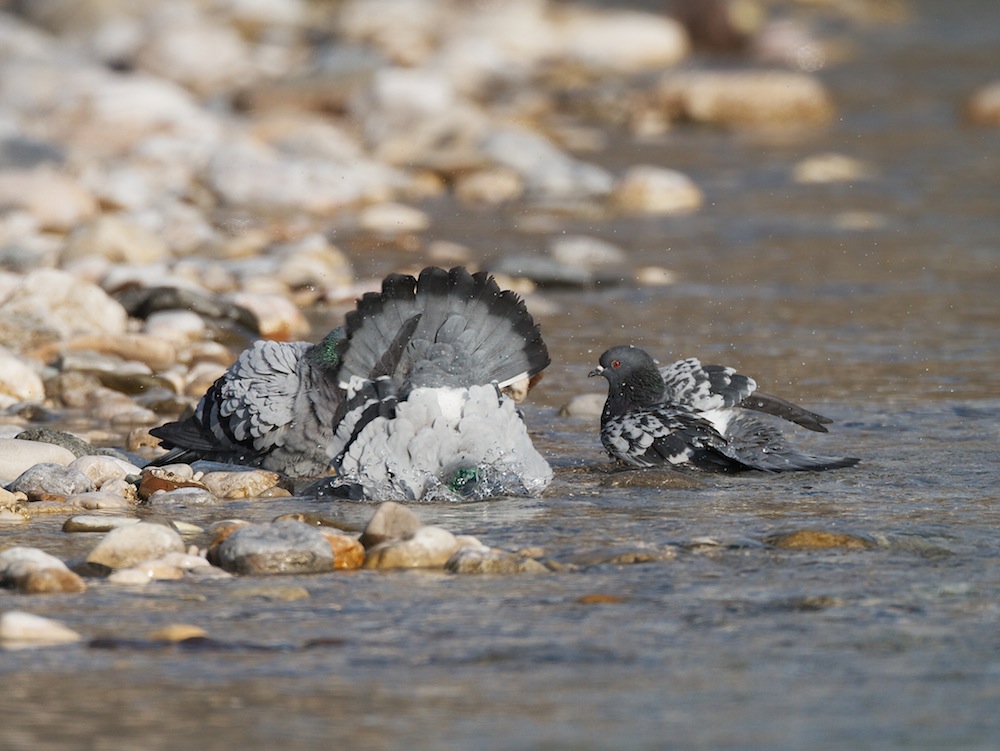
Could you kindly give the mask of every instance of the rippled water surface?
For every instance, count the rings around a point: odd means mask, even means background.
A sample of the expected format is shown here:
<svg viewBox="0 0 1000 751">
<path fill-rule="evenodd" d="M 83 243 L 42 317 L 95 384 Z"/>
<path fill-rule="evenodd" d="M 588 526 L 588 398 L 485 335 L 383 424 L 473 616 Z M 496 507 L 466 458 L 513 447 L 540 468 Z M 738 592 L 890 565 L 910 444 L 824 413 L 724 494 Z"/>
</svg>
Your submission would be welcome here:
<svg viewBox="0 0 1000 751">
<path fill-rule="evenodd" d="M 683 219 L 554 220 L 551 232 L 590 232 L 624 247 L 634 265 L 667 266 L 680 276 L 672 287 L 605 286 L 587 292 L 543 291 L 538 311 L 554 360 L 526 412 L 540 450 L 552 459 L 557 479 L 543 498 L 420 508 L 423 519 L 509 549 L 536 547 L 566 570 L 548 575 L 476 578 L 432 573 L 374 573 L 156 584 L 140 591 L 95 581 L 85 597 L 25 597 L 0 591 L 0 609 L 17 608 L 56 618 L 94 640 L 89 646 L 0 653 L 3 748 L 497 748 L 996 748 L 1000 723 L 1000 131 L 963 126 L 959 110 L 967 95 L 1000 72 L 1000 8 L 992 3 L 924 3 L 911 23 L 861 33 L 854 60 L 821 73 L 837 99 L 840 117 L 829 129 L 769 135 L 677 128 L 656 145 L 619 140 L 596 159 L 614 168 L 647 161 L 689 173 L 708 195 L 706 209 Z M 643 345 L 662 358 L 695 355 L 756 375 L 762 387 L 836 418 L 831 434 L 797 436 L 817 452 L 862 456 L 856 469 L 806 475 L 711 477 L 691 483 L 608 474 L 592 420 L 557 416 L 570 396 L 600 388 L 585 375 L 605 347 L 624 341 Z M 436 236 L 499 252 L 543 246 L 547 234 L 516 231 L 519 218 L 433 206 Z M 288 510 L 318 511 L 361 526 L 372 507 L 294 499 L 193 511 L 183 520 L 206 524 L 223 514 L 264 521 Z M 796 161 L 822 151 L 839 151 L 873 164 L 876 178 L 850 185 L 795 185 L 789 176 Z M 798 552 L 764 544 L 772 534 L 807 528 L 857 535 L 870 547 Z M 55 518 L 1 534 L 72 557 L 88 550 L 93 539 L 63 536 Z M 196 623 L 214 642 L 156 649 L 142 639 L 159 625 Z M 357 262 L 364 273 L 380 273 L 403 259 L 388 254 Z"/>
</svg>

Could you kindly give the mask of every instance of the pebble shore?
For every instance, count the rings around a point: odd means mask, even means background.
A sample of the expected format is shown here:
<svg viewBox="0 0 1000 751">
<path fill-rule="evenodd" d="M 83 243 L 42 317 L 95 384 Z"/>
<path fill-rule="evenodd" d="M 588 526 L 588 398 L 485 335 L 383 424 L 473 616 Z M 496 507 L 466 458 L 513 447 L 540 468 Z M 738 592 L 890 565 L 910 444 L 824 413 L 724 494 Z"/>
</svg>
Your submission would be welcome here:
<svg viewBox="0 0 1000 751">
<path fill-rule="evenodd" d="M 667 166 L 635 163 L 614 172 L 599 165 L 603 129 L 613 125 L 637 139 L 653 139 L 686 122 L 725 128 L 820 127 L 836 115 L 836 103 L 814 72 L 838 52 L 804 27 L 770 23 L 763 2 L 754 21 L 728 19 L 749 40 L 742 67 L 725 72 L 698 69 L 691 26 L 667 15 L 539 0 L 471 4 L 450 0 L 351 0 L 335 3 L 282 0 L 146 3 L 53 0 L 0 11 L 0 525 L 9 533 L 0 547 L 0 585 L 25 593 L 84 593 L 92 579 L 133 586 L 162 580 L 298 573 L 323 574 L 356 568 L 437 568 L 457 574 L 527 574 L 557 571 L 576 564 L 522 551 L 502 551 L 458 531 L 426 524 L 400 504 L 381 504 L 361 533 L 338 529 L 330 520 L 280 518 L 264 525 L 224 518 L 206 529 L 183 522 L 184 508 L 224 507 L 226 500 L 289 497 L 293 490 L 275 473 L 189 466 L 144 467 L 160 450 L 147 431 L 193 405 L 251 338 L 316 339 L 307 311 L 341 311 L 378 282 L 354 272 L 359 251 L 382 244 L 411 249 L 415 267 L 444 262 L 480 267 L 486 261 L 476 249 L 421 238 L 433 221 L 420 202 L 441 197 L 470 210 L 521 204 L 540 210 L 601 218 L 697 212 L 706 197 L 692 178 Z M 547 282 L 582 287 L 620 275 L 625 251 L 596 237 L 562 235 L 538 252 L 494 260 L 491 268 L 523 292 Z M 85 560 L 72 562 L 17 542 L 17 530 L 48 514 L 66 516 L 64 533 L 97 537 Z M 0 616 L 0 644 L 61 644 L 80 638 L 60 625 L 11 610 Z M 871 167 L 840 154 L 820 154 L 797 165 L 795 182 L 863 181 Z M 756 542 L 786 549 L 885 546 L 887 542 L 800 529 L 797 537 Z M 1000 125 L 1000 82 L 971 95 L 966 114 L 973 123 Z M 573 399 L 563 415 L 594 417 L 604 399 Z M 670 269 L 644 268 L 634 283 L 670 284 Z M 167 523 L 140 522 L 133 513 L 139 505 L 155 508 Z M 40 429 L 50 416 L 70 424 L 79 415 L 79 431 Z M 670 559 L 680 548 L 650 552 L 651 560 Z"/>
</svg>

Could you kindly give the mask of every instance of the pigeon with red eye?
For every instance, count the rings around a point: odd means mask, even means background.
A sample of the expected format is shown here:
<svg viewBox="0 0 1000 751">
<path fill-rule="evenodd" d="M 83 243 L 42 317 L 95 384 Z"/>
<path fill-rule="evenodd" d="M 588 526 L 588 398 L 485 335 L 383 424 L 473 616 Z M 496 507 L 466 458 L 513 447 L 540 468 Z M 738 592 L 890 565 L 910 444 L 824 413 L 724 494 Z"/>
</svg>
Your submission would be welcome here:
<svg viewBox="0 0 1000 751">
<path fill-rule="evenodd" d="M 758 390 L 755 380 L 725 366 L 703 365 L 693 357 L 660 368 L 647 351 L 625 344 L 607 350 L 589 376 L 602 376 L 608 381 L 609 391 L 601 419 L 601 442 L 612 458 L 632 467 L 687 466 L 710 471 L 733 472 L 753 469 L 773 472 L 823 470 L 854 466 L 858 458 L 811 455 L 791 446 L 779 428 L 760 414 L 770 414 L 817 432 L 826 432 L 830 419 Z"/>
</svg>

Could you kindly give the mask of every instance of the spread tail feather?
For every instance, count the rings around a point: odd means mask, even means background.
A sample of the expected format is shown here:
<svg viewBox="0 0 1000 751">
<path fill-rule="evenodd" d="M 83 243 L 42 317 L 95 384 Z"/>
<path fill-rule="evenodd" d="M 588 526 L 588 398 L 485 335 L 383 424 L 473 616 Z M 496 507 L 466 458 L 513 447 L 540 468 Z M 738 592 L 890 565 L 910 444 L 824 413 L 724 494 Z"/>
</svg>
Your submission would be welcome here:
<svg viewBox="0 0 1000 751">
<path fill-rule="evenodd" d="M 485 273 L 472 274 L 460 267 L 447 270 L 429 266 L 415 279 L 411 276 L 395 274 L 385 278 L 381 293 L 368 293 L 360 299 L 355 310 L 347 315 L 347 335 L 343 344 L 343 359 L 339 375 L 340 384 L 346 389 L 353 377 L 368 378 L 376 371 L 404 327 L 418 315 L 414 330 L 402 352 L 388 358 L 397 361 L 390 375 L 401 394 L 420 385 L 467 387 L 495 382 L 502 387 L 518 380 L 536 375 L 549 364 L 549 356 L 539 330 L 522 300 L 512 290 L 501 291 L 495 280 Z"/>
</svg>

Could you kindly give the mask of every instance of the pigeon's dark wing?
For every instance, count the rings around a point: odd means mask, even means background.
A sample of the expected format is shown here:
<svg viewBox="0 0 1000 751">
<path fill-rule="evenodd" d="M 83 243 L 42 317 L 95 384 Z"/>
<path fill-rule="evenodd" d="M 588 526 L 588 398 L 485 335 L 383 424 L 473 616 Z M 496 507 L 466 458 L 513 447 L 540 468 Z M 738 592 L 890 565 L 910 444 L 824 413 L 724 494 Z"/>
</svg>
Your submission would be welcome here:
<svg viewBox="0 0 1000 751">
<path fill-rule="evenodd" d="M 826 425 L 832 423 L 831 419 L 810 411 L 778 397 L 758 391 L 755 392 L 740 402 L 738 406 L 748 409 L 776 416 L 817 432 L 828 432 Z"/>
<path fill-rule="evenodd" d="M 742 469 L 738 461 L 725 452 L 726 441 L 709 422 L 683 409 L 662 405 L 657 407 L 636 409 L 605 420 L 601 429 L 601 440 L 609 454 L 625 463 L 641 467 L 690 464 L 723 471 Z"/>
<path fill-rule="evenodd" d="M 753 378 L 739 374 L 733 368 L 717 365 L 703 365 L 697 358 L 686 358 L 660 369 L 665 384 L 664 401 L 673 402 L 700 412 L 722 408 L 739 407 L 773 415 L 817 432 L 827 432 L 825 425 L 831 423 L 830 419 L 775 396 L 758 391 L 756 382 Z"/>
<path fill-rule="evenodd" d="M 686 358 L 659 369 L 665 383 L 663 401 L 673 403 L 698 412 L 737 406 L 756 390 L 757 384 L 752 378 L 739 374 L 732 368 L 716 365 L 704 365 L 696 358 Z"/>
<path fill-rule="evenodd" d="M 295 420 L 294 405 L 300 382 L 298 371 L 300 360 L 309 347 L 308 343 L 281 343 L 269 341 L 259 341 L 240 355 L 235 363 L 211 387 L 199 403 L 193 415 L 186 420 L 161 426 L 150 431 L 166 448 L 178 448 L 223 461 L 249 461 L 267 452 L 284 438 L 284 433 Z"/>
<path fill-rule="evenodd" d="M 322 474 L 328 462 L 326 450 L 333 428 L 334 415 L 342 397 L 334 382 L 307 354 L 315 350 L 308 342 L 281 343 L 270 341 L 259 341 L 239 355 L 234 364 L 210 387 L 189 418 L 152 429 L 151 434 L 161 439 L 161 445 L 172 450 L 153 461 L 158 465 L 198 459 L 253 465 L 297 476 Z"/>
</svg>

